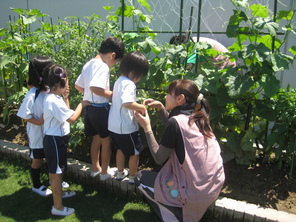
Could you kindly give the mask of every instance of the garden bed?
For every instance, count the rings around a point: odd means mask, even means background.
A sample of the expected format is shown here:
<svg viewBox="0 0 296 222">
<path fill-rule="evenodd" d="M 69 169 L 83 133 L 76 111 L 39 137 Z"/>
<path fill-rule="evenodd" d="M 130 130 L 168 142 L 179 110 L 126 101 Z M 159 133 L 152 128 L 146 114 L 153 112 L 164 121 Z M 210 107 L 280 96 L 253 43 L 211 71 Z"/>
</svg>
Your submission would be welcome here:
<svg viewBox="0 0 296 222">
<path fill-rule="evenodd" d="M 250 166 L 236 164 L 235 160 L 229 160 L 225 165 L 226 180 L 220 196 L 229 198 L 278 210 L 290 213 L 296 214 L 296 181 L 295 177 L 288 179 L 289 169 L 278 169 L 275 164 L 261 164 L 259 161 Z M 28 145 L 25 127 L 20 119 L 11 115 L 10 123 L 8 125 L 4 125 L 1 117 L 0 126 L 0 139 L 26 146 Z M 147 148 L 140 157 L 140 163 L 139 168 L 144 169 L 159 170 L 160 166 L 156 165 L 149 153 Z M 110 166 L 115 166 L 115 156 L 113 151 L 113 153 Z M 89 155 L 86 155 L 86 160 L 85 158 L 81 161 L 89 162 Z M 90 152 L 82 147 L 79 152 Z M 74 155 L 74 153 L 70 153 L 70 156 L 74 156 L 76 157 L 80 155 Z"/>
</svg>

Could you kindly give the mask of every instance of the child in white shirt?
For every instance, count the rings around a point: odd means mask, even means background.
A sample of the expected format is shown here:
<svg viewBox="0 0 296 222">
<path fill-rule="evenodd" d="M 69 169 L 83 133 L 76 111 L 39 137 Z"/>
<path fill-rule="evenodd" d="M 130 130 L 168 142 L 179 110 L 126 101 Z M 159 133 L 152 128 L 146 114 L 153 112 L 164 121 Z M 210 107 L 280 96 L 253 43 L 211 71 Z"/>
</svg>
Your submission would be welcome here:
<svg viewBox="0 0 296 222">
<path fill-rule="evenodd" d="M 89 105 L 89 102 L 85 101 L 80 102 L 75 110 L 70 110 L 68 97 L 69 93 L 68 78 L 69 72 L 63 67 L 58 65 L 54 65 L 48 68 L 48 74 L 45 79 L 45 83 L 50 87 L 50 91 L 46 96 L 44 100 L 44 132 L 45 136 L 43 142 L 45 154 L 48 164 L 50 180 L 52 185 L 53 203 L 51 212 L 53 215 L 66 216 L 76 212 L 73 208 L 64 207 L 62 203 L 62 198 L 74 196 L 76 193 L 72 191 L 66 192 L 62 192 L 62 181 L 63 175 L 67 170 L 67 155 L 68 135 L 70 132 L 70 123 L 72 124 L 77 120 L 85 106 Z M 60 96 L 63 95 L 63 98 Z"/>
<path fill-rule="evenodd" d="M 139 112 L 144 116 L 146 112 L 145 106 L 136 102 L 136 83 L 143 77 L 147 75 L 149 68 L 149 63 L 145 56 L 139 52 L 129 52 L 123 59 L 120 65 L 119 71 L 121 75 L 115 83 L 113 91 L 112 103 L 109 115 L 108 124 L 108 128 L 111 134 L 111 138 L 117 146 L 116 163 L 118 170 L 116 178 L 118 180 L 124 179 L 128 174 L 128 172 L 124 169 L 125 157 L 129 158 L 129 184 L 134 184 L 134 178 L 137 172 L 139 160 L 139 155 L 143 148 L 138 129 L 138 124 L 134 116 L 134 111 Z"/>
<path fill-rule="evenodd" d="M 43 146 L 43 136 L 44 138 L 43 129 L 43 101 L 47 92 L 47 88 L 44 84 L 43 77 L 43 71 L 46 66 L 53 65 L 54 63 L 50 58 L 42 56 L 38 56 L 31 59 L 28 72 L 29 73 L 28 84 L 32 86 L 32 87 L 26 95 L 16 115 L 27 121 L 27 133 L 29 142 L 30 156 L 32 160 L 31 164 L 30 173 L 33 185 L 32 191 L 42 196 L 46 196 L 51 195 L 52 191 L 42 184 L 40 178 L 41 168 L 43 161 L 45 157 Z"/>
</svg>

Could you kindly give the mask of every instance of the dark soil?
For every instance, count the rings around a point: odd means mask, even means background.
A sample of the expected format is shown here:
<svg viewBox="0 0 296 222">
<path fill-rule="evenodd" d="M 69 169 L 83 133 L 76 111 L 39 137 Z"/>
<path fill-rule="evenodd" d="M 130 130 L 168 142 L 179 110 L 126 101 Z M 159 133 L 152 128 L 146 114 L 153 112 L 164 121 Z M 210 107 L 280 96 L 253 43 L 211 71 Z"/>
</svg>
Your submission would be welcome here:
<svg viewBox="0 0 296 222">
<path fill-rule="evenodd" d="M 293 176 L 293 178 L 289 179 L 289 169 L 278 169 L 276 165 L 272 163 L 266 164 L 259 163 L 259 162 L 249 166 L 236 164 L 235 160 L 231 160 L 224 164 L 225 169 L 226 179 L 223 189 L 220 196 L 222 196 L 262 206 L 296 214 L 296 176 Z M 0 139 L 9 141 L 26 146 L 28 145 L 26 131 L 24 124 L 19 118 L 12 115 L 9 124 L 4 124 L 1 115 L 0 118 Z M 149 154 L 149 150 L 145 149 L 141 155 L 139 169 L 149 169 L 158 171 L 161 166 L 156 165 Z M 84 143 L 84 150 L 82 146 L 79 152 L 90 152 Z M 111 166 L 115 165 L 115 158 L 112 154 Z M 89 154 L 83 161 L 89 162 Z M 71 151 L 70 149 L 70 156 L 75 156 Z"/>
</svg>

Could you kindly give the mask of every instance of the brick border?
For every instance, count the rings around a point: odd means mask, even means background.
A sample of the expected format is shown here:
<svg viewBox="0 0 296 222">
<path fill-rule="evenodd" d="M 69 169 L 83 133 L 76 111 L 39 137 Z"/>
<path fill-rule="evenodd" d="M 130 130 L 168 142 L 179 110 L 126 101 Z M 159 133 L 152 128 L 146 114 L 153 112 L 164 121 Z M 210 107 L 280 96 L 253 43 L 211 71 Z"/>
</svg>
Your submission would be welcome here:
<svg viewBox="0 0 296 222">
<path fill-rule="evenodd" d="M 252 204 L 223 197 L 219 197 L 209 208 L 202 219 L 204 222 L 208 221 L 235 222 L 285 222 L 289 222 L 296 221 L 296 214 L 293 214 L 268 208 L 262 207 Z M 91 164 L 72 159 L 68 159 L 68 169 L 67 176 L 80 180 L 88 184 L 92 184 L 96 186 L 102 186 L 122 195 L 139 198 L 143 198 L 142 194 L 135 186 L 128 183 L 128 178 L 126 178 L 122 181 L 117 181 L 114 177 L 103 182 L 99 180 L 99 176 L 94 178 L 90 177 L 90 172 Z M 10 141 L 0 140 L 0 152 L 5 155 L 12 158 L 18 158 L 30 162 L 28 147 L 9 142 Z"/>
</svg>

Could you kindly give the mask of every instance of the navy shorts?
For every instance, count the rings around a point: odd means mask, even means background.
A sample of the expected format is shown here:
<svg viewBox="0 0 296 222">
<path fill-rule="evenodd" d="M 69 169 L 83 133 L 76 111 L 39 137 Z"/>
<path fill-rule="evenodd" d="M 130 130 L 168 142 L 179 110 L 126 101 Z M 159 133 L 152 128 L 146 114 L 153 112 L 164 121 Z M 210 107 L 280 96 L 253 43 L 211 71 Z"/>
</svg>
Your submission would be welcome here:
<svg viewBox="0 0 296 222">
<path fill-rule="evenodd" d="M 107 105 L 102 107 L 98 107 L 90 105 L 85 107 L 84 110 L 84 128 L 85 134 L 87 137 L 92 136 L 94 136 L 98 134 L 101 138 L 105 138 L 109 136 L 110 134 L 108 128 L 108 119 L 110 107 L 110 104 Z"/>
<path fill-rule="evenodd" d="M 57 136 L 45 135 L 43 141 L 45 157 L 47 162 L 49 173 L 56 174 L 61 174 L 66 172 L 67 170 L 67 154 L 68 140 L 69 140 L 68 136 L 61 136 L 63 137 Z"/>
<path fill-rule="evenodd" d="M 140 137 L 140 133 L 138 131 L 130 134 L 118 134 L 111 132 L 110 132 L 112 140 L 114 143 L 116 147 L 116 148 L 121 150 L 125 157 L 130 157 L 128 156 L 136 155 L 140 154 L 143 150 L 144 148 Z"/>
<path fill-rule="evenodd" d="M 34 149 L 30 148 L 30 158 L 33 159 L 44 159 L 45 157 L 44 149 L 43 148 L 37 149 L 36 148 Z"/>
</svg>

